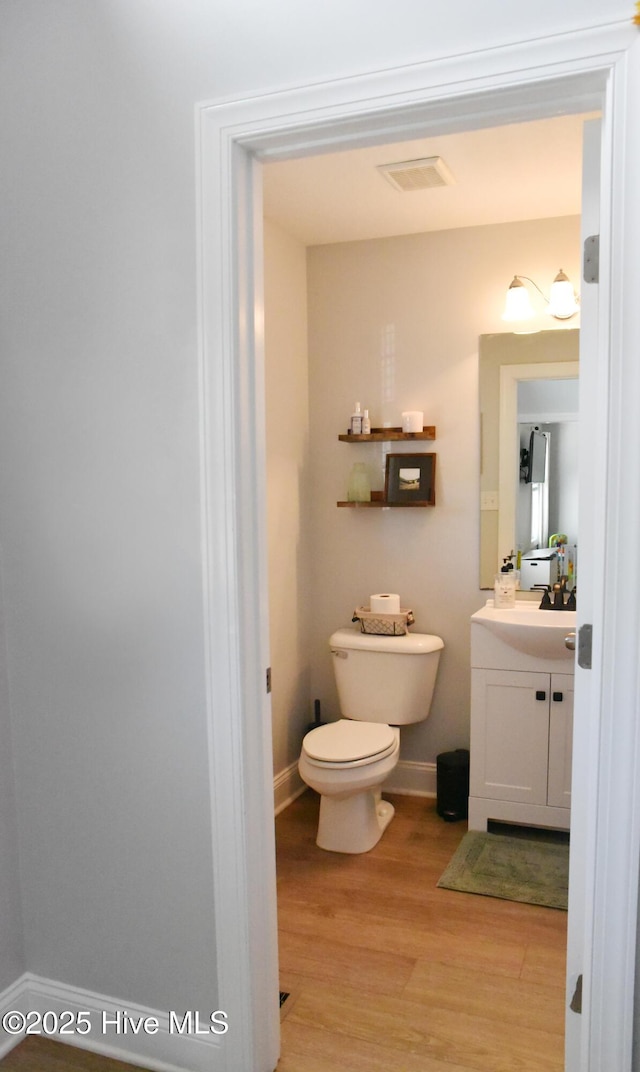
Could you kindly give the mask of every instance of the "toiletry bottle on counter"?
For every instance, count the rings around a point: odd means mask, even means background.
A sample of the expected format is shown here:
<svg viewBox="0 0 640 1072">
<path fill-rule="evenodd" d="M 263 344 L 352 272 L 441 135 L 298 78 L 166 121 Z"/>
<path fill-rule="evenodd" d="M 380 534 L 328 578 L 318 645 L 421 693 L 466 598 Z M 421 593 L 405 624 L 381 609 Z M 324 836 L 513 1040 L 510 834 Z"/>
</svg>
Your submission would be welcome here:
<svg viewBox="0 0 640 1072">
<path fill-rule="evenodd" d="M 369 415 L 369 410 L 365 408 L 364 413 L 362 420 L 362 434 L 367 435 L 371 434 L 371 421 Z"/>
<path fill-rule="evenodd" d="M 354 435 L 358 435 L 362 434 L 362 416 L 360 402 L 355 403 L 354 411 L 351 417 L 350 426 L 350 434 Z"/>
<path fill-rule="evenodd" d="M 516 578 L 512 563 L 508 563 L 506 559 L 500 571 L 495 575 L 494 592 L 494 607 L 499 608 L 515 607 Z"/>
</svg>

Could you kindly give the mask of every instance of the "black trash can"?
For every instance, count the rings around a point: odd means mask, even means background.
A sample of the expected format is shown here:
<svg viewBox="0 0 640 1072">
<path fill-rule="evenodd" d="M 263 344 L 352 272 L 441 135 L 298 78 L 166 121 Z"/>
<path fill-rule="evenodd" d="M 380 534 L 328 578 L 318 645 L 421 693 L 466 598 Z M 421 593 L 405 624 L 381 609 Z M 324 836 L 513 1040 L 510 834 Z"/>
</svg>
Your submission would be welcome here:
<svg viewBox="0 0 640 1072">
<path fill-rule="evenodd" d="M 468 817 L 469 776 L 469 749 L 457 749 L 437 756 L 437 812 L 445 821 L 454 822 Z"/>
</svg>

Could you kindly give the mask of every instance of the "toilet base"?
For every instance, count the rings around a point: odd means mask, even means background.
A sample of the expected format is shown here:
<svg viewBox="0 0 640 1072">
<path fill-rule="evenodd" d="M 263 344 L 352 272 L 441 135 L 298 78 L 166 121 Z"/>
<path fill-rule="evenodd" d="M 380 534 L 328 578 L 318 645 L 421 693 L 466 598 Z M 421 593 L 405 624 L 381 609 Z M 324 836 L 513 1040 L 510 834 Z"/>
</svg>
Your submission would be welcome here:
<svg viewBox="0 0 640 1072">
<path fill-rule="evenodd" d="M 375 846 L 393 817 L 395 810 L 391 803 L 382 799 L 380 791 L 371 789 L 342 797 L 321 795 L 319 822 L 316 844 L 324 850 L 349 854 L 357 854 L 369 851 Z"/>
</svg>

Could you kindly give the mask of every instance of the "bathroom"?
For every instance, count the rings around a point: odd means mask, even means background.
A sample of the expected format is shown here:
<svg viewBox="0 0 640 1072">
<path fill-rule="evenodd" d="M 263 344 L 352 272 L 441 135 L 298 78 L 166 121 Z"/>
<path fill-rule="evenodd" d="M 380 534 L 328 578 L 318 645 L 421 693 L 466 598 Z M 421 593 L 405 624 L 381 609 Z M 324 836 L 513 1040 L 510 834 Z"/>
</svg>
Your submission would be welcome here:
<svg viewBox="0 0 640 1072">
<path fill-rule="evenodd" d="M 526 274 L 547 288 L 561 265 L 571 279 L 579 279 L 580 216 L 579 118 L 552 121 L 548 146 L 557 146 L 571 128 L 576 162 L 568 210 L 542 218 L 495 222 L 486 214 L 482 224 L 439 228 L 432 215 L 424 232 L 340 242 L 338 236 L 305 247 L 305 240 L 269 216 L 269 177 L 266 173 L 265 296 L 267 479 L 275 807 L 279 811 L 303 788 L 296 770 L 301 740 L 319 698 L 324 719 L 336 719 L 339 713 L 327 641 L 333 630 L 350 622 L 353 610 L 375 592 L 394 591 L 415 614 L 415 631 L 438 634 L 445 641 L 430 716 L 425 722 L 403 729 L 400 761 L 392 776 L 393 790 L 424 795 L 436 793 L 436 755 L 469 743 L 469 618 L 487 596 L 479 587 L 479 520 L 480 426 L 478 399 L 478 336 L 504 332 L 504 293 L 514 273 Z M 373 425 L 400 424 L 402 410 L 423 410 L 425 425 L 435 425 L 436 439 L 424 448 L 437 453 L 436 506 L 418 510 L 340 510 L 335 503 L 346 498 L 349 473 L 355 460 L 366 462 L 373 489 L 383 489 L 386 443 L 355 446 L 337 440 L 346 429 L 355 400 L 369 409 Z M 532 327 L 537 330 L 579 326 L 579 316 L 564 324 L 545 316 L 541 300 Z M 445 154 L 447 138 L 427 143 L 426 155 Z M 448 190 L 431 190 L 430 198 L 446 197 Z M 389 157 L 389 147 L 380 151 L 380 163 Z"/>
</svg>

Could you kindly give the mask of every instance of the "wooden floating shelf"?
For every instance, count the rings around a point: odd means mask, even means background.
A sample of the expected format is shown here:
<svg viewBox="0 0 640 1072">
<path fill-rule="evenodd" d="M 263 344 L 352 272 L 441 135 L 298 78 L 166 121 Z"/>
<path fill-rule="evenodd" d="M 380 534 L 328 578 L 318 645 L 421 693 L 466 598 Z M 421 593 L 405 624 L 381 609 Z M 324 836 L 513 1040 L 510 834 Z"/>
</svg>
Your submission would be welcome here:
<svg viewBox="0 0 640 1072">
<path fill-rule="evenodd" d="M 413 508 L 418 507 L 422 508 L 436 505 L 432 502 L 420 501 L 394 502 L 389 502 L 382 500 L 372 500 L 367 502 L 345 501 L 336 502 L 338 507 L 355 508 Z"/>
<path fill-rule="evenodd" d="M 424 426 L 422 432 L 408 433 L 403 432 L 402 427 L 376 428 L 372 428 L 371 433 L 367 434 L 354 435 L 350 434 L 340 434 L 338 437 L 340 441 L 353 443 L 387 441 L 416 441 L 435 440 L 436 436 L 436 430 L 435 426 Z"/>
</svg>

